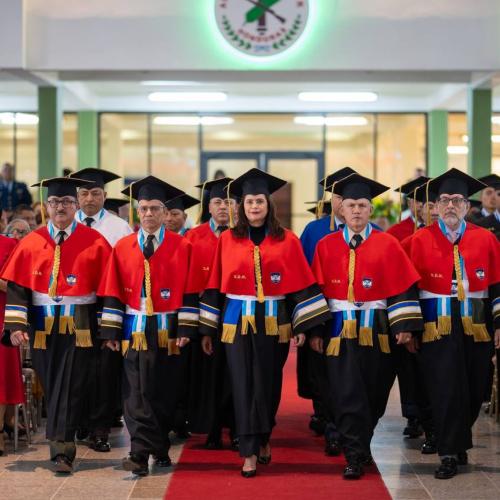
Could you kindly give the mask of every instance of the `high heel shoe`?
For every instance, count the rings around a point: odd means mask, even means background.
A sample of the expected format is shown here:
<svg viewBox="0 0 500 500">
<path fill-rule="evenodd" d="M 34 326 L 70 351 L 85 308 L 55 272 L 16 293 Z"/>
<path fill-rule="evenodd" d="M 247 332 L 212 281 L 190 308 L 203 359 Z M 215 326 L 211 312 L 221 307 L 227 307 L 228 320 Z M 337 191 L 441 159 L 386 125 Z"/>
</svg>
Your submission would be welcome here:
<svg viewBox="0 0 500 500">
<path fill-rule="evenodd" d="M 242 469 L 241 472 L 242 477 L 247 478 L 252 478 L 256 476 L 257 472 L 256 468 L 252 470 L 246 471 Z"/>
<path fill-rule="evenodd" d="M 264 465 L 269 465 L 271 462 L 271 454 L 267 456 L 259 456 L 257 460 L 258 463 Z"/>
</svg>

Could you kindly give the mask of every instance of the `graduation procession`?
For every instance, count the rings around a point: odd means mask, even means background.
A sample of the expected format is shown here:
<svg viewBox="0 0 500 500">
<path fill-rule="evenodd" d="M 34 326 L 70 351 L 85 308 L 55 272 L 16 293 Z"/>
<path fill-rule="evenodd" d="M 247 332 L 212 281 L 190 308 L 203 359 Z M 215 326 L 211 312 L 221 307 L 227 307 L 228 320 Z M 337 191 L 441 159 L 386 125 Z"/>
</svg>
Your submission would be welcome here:
<svg viewBox="0 0 500 500">
<path fill-rule="evenodd" d="M 105 499 L 330 500 L 500 500 L 500 62 L 498 1 L 443 0 L 439 2 L 295 0 L 104 0 L 69 2 L 62 0 L 0 0 L 0 498 L 10 500 Z"/>
</svg>

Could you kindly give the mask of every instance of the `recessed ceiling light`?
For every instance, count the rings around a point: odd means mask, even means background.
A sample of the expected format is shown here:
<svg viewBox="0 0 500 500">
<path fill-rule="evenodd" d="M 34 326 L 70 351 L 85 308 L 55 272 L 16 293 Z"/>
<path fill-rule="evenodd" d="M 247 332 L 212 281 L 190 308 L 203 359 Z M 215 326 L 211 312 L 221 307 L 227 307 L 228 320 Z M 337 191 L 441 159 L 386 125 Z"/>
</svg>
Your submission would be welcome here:
<svg viewBox="0 0 500 500">
<path fill-rule="evenodd" d="M 377 101 L 378 97 L 376 93 L 363 91 L 364 92 L 300 92 L 298 95 L 299 100 L 310 102 L 373 102 Z"/>
<path fill-rule="evenodd" d="M 316 126 L 364 126 L 368 124 L 367 118 L 363 116 L 332 116 L 328 117 L 318 116 L 295 116 L 294 119 L 294 123 L 299 125 Z"/>
<path fill-rule="evenodd" d="M 205 116 L 201 117 L 197 116 L 156 116 L 153 120 L 153 125 L 185 126 L 196 126 L 201 124 L 205 126 L 218 125 L 229 125 L 234 123 L 234 119 L 230 117 L 220 116 Z"/>
<path fill-rule="evenodd" d="M 153 92 L 148 95 L 149 101 L 156 102 L 216 102 L 225 101 L 227 98 L 227 94 L 223 92 Z"/>
</svg>

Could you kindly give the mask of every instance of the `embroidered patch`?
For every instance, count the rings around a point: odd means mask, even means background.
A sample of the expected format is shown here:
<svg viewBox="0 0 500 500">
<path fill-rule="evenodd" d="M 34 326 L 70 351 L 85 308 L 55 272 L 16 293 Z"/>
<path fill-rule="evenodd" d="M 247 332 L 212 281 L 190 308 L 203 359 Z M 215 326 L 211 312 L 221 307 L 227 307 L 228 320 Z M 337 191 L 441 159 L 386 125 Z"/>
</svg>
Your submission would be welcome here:
<svg viewBox="0 0 500 500">
<path fill-rule="evenodd" d="M 364 303 L 365 302 L 354 302 L 354 305 L 359 308 L 360 307 L 362 307 Z"/>
<path fill-rule="evenodd" d="M 475 272 L 478 279 L 483 280 L 484 280 L 485 276 L 485 274 L 484 269 L 481 268 L 477 268 Z"/>
<path fill-rule="evenodd" d="M 73 286 L 76 284 L 77 280 L 77 279 L 76 275 L 72 274 L 69 274 L 66 278 L 68 285 Z"/>
<path fill-rule="evenodd" d="M 451 286 L 451 295 L 456 295 L 457 293 L 458 288 L 457 281 L 455 280 L 453 280 Z"/>
<path fill-rule="evenodd" d="M 368 278 L 363 278 L 362 281 L 362 286 L 366 289 L 368 289 L 372 287 L 372 279 Z"/>
<path fill-rule="evenodd" d="M 170 298 L 171 294 L 171 293 L 170 289 L 161 289 L 160 292 L 161 298 L 167 300 Z"/>
<path fill-rule="evenodd" d="M 274 273 L 270 273 L 270 275 L 271 283 L 275 284 L 279 284 L 281 281 L 281 273 L 275 272 Z"/>
<path fill-rule="evenodd" d="M 52 300 L 57 303 L 61 302 L 63 299 L 63 297 L 61 296 L 55 296 L 57 297 L 53 297 Z"/>
</svg>

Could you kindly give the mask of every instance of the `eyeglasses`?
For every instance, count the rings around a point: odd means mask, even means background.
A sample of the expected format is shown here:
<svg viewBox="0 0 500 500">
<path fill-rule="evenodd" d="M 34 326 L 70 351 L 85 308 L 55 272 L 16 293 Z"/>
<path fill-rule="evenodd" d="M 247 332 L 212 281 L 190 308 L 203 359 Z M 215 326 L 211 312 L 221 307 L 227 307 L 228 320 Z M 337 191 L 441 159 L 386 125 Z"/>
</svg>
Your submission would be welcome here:
<svg viewBox="0 0 500 500">
<path fill-rule="evenodd" d="M 77 202 L 75 200 L 67 199 L 52 199 L 47 201 L 48 205 L 52 208 L 57 208 L 58 205 L 62 205 L 63 208 L 67 208 L 71 206 Z"/>
<path fill-rule="evenodd" d="M 19 234 L 20 235 L 26 235 L 30 232 L 29 230 L 25 230 L 14 228 L 10 231 L 11 236 L 12 235 L 15 233 Z"/>
<path fill-rule="evenodd" d="M 163 205 L 153 205 L 151 206 L 139 206 L 138 209 L 139 213 L 143 215 L 147 214 L 149 210 L 153 215 L 157 215 L 158 214 L 165 209 Z"/>
<path fill-rule="evenodd" d="M 466 203 L 469 201 L 465 198 L 461 197 L 451 198 L 445 197 L 443 198 L 439 198 L 437 201 L 440 206 L 444 207 L 448 206 L 450 202 L 451 202 L 454 207 L 461 207 Z"/>
</svg>

